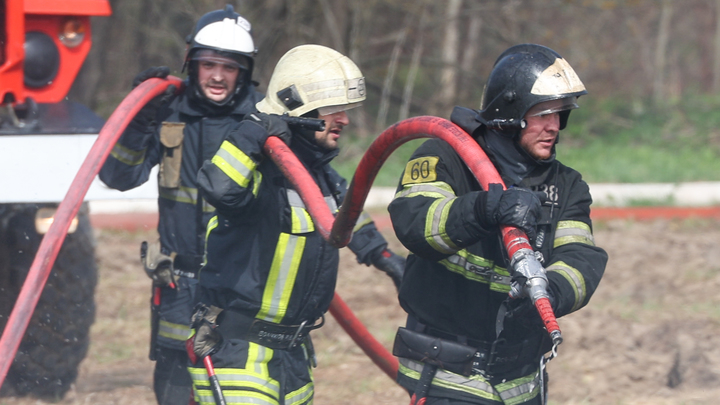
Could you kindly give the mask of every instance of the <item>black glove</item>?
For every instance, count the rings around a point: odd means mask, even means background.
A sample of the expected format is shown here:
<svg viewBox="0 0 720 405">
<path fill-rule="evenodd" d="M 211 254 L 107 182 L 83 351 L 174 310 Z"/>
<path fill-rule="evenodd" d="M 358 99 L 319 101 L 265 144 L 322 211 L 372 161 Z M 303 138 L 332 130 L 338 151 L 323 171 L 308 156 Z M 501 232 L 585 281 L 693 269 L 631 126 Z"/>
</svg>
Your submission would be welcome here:
<svg viewBox="0 0 720 405">
<path fill-rule="evenodd" d="M 159 78 L 164 79 L 170 74 L 170 69 L 166 66 L 160 66 L 158 67 L 151 67 L 143 71 L 136 76 L 133 81 L 132 86 L 133 89 L 139 85 L 143 82 L 151 78 Z"/>
<path fill-rule="evenodd" d="M 268 136 L 278 136 L 282 141 L 288 145 L 290 144 L 291 136 L 291 132 L 286 122 L 277 115 L 257 112 L 248 114 L 244 117 L 244 120 L 249 120 L 254 122 L 264 128 Z M 261 140 L 263 145 L 267 138 Z"/>
<path fill-rule="evenodd" d="M 388 249 L 384 249 L 375 255 L 372 259 L 372 264 L 377 268 L 385 272 L 393 281 L 398 290 L 404 273 L 406 259 L 396 254 Z"/>
<path fill-rule="evenodd" d="M 174 85 L 169 85 L 165 91 L 160 95 L 154 98 L 150 101 L 138 112 L 133 120 L 135 124 L 145 127 L 154 125 L 157 112 L 161 106 L 169 101 L 177 89 Z M 164 79 L 169 75 L 170 71 L 168 67 L 164 66 L 158 67 L 151 67 L 138 74 L 133 81 L 133 89 L 145 81 L 152 78 L 159 78 Z"/>
<path fill-rule="evenodd" d="M 526 297 L 518 299 L 511 299 L 508 303 L 508 308 L 507 317 L 516 319 L 527 324 L 535 326 L 543 327 L 544 324 L 535 306 L 529 297 Z M 555 299 L 550 289 L 548 289 L 547 294 L 552 308 L 555 312 Z"/>
<path fill-rule="evenodd" d="M 519 228 L 526 233 L 531 240 L 535 238 L 537 221 L 541 214 L 541 201 L 537 194 L 529 190 L 521 188 L 511 188 L 503 191 L 501 184 L 490 184 L 488 192 L 481 192 L 476 201 L 475 208 L 475 215 L 479 222 L 486 227 L 498 225 L 510 225 Z"/>
</svg>

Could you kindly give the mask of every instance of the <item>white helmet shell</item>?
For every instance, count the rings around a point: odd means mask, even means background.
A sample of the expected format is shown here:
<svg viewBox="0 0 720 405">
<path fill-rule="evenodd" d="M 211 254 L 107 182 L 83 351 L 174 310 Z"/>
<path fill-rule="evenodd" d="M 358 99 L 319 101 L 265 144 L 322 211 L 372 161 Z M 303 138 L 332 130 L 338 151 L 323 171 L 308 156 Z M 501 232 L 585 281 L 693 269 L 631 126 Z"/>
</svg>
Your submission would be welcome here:
<svg viewBox="0 0 720 405">
<path fill-rule="evenodd" d="M 211 23 L 201 28 L 194 37 L 195 42 L 199 45 L 207 47 L 236 53 L 251 54 L 255 53 L 255 46 L 252 37 L 250 33 L 251 27 L 250 23 L 242 17 L 238 16 L 236 19 L 226 18 L 221 21 Z"/>
<path fill-rule="evenodd" d="M 366 97 L 365 80 L 360 70 L 352 60 L 331 48 L 319 45 L 301 45 L 290 50 L 278 61 L 269 83 L 266 97 L 255 106 L 261 113 L 286 114 L 298 117 L 317 108 L 323 115 L 346 110 L 359 106 Z"/>
</svg>

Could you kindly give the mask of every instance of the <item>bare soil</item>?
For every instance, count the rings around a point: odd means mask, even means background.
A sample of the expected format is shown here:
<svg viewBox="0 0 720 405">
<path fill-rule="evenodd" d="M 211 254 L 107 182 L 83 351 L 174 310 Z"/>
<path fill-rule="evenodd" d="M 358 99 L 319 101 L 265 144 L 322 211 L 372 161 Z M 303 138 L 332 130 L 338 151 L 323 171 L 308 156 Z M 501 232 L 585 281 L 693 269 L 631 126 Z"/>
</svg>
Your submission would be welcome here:
<svg viewBox="0 0 720 405">
<path fill-rule="evenodd" d="M 713 220 L 663 220 L 636 222 L 617 220 L 595 223 L 595 241 L 609 252 L 610 261 L 599 289 L 587 307 L 559 321 L 566 341 L 559 347 L 559 356 L 549 363 L 551 404 L 681 404 L 692 405 L 720 403 L 720 251 L 720 222 Z M 139 264 L 138 249 L 140 241 L 156 238 L 154 231 L 125 232 L 104 229 L 97 231 L 100 276 L 96 299 L 98 308 L 89 355 L 83 363 L 76 384 L 65 398 L 55 403 L 63 405 L 96 404 L 155 404 L 151 387 L 153 363 L 148 358 L 150 284 Z M 372 363 L 328 314 L 326 326 L 314 332 L 319 365 L 315 370 L 316 386 L 315 404 L 408 404 L 407 394 Z M 404 313 L 398 306 L 393 284 L 382 272 L 356 263 L 350 252 L 343 248 L 338 292 L 379 341 L 390 349 L 396 327 L 404 323 Z M 32 397 L 18 398 L 0 398 L 0 405 L 43 405 L 49 403 Z M 396 251 L 406 253 L 389 228 L 384 233 Z"/>
</svg>

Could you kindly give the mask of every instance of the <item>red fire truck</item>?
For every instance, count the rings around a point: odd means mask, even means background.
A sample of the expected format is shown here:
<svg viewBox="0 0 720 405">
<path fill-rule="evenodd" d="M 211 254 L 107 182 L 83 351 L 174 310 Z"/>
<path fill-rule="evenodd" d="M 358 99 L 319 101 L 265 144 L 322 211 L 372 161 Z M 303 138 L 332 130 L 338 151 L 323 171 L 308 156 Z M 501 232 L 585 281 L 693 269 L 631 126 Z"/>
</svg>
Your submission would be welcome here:
<svg viewBox="0 0 720 405">
<path fill-rule="evenodd" d="M 91 47 L 90 16 L 107 16 L 112 14 L 108 0 L 0 0 L 0 164 L 0 330 L 4 328 L 44 233 L 48 228 L 57 207 L 104 122 L 84 105 L 70 101 L 66 97 Z M 16 356 L 1 390 L 0 395 L 35 395 L 46 398 L 59 399 L 65 394 L 77 377 L 79 363 L 85 358 L 89 344 L 89 332 L 95 316 L 94 291 L 97 279 L 94 241 L 86 202 L 64 242 Z"/>
</svg>

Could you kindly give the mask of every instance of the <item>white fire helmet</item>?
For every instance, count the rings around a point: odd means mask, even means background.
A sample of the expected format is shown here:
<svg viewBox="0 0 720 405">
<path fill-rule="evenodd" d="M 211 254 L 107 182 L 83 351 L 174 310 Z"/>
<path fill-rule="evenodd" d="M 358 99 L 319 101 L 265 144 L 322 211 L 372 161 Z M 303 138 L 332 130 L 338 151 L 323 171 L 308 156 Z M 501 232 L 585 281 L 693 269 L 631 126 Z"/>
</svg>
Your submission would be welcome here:
<svg viewBox="0 0 720 405">
<path fill-rule="evenodd" d="M 297 117 L 317 109 L 321 116 L 351 109 L 360 105 L 366 98 L 365 80 L 359 68 L 349 58 L 330 48 L 318 45 L 301 45 L 290 50 L 280 59 L 276 66 L 269 83 L 266 97 L 255 106 L 261 113 L 284 114 Z"/>
</svg>

